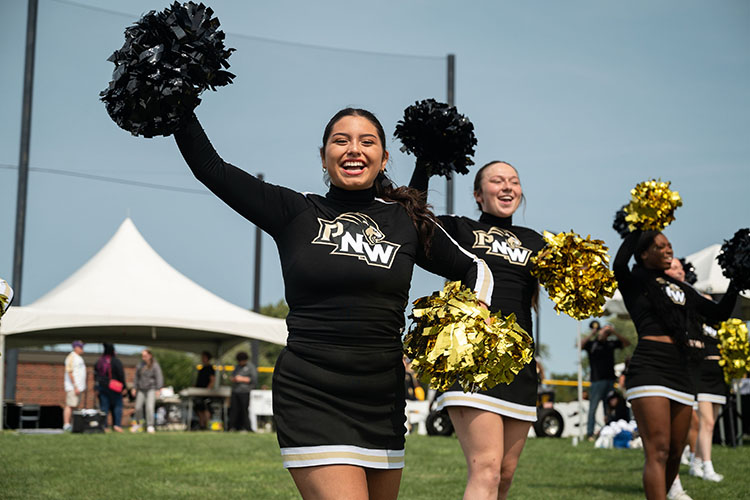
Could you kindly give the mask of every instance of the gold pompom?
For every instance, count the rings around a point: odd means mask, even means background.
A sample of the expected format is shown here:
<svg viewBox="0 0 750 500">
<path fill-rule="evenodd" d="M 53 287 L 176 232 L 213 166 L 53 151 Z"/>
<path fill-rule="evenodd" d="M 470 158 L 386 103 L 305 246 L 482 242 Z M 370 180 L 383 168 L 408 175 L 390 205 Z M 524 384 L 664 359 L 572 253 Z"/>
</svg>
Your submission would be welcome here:
<svg viewBox="0 0 750 500">
<path fill-rule="evenodd" d="M 617 287 L 613 272 L 608 268 L 609 258 L 607 248 L 602 240 L 592 240 L 590 234 L 584 239 L 574 232 L 554 234 L 544 231 L 544 238 L 547 244 L 540 252 L 531 259 L 533 266 L 531 272 L 546 289 L 558 314 L 562 311 L 575 319 L 580 320 L 593 316 L 602 316 L 606 297 L 612 297 Z"/>
<path fill-rule="evenodd" d="M 0 319 L 8 308 L 13 297 L 13 291 L 9 285 L 0 277 Z"/>
<path fill-rule="evenodd" d="M 632 231 L 636 229 L 647 230 L 662 230 L 675 220 L 674 211 L 683 204 L 678 192 L 669 189 L 670 182 L 662 182 L 658 180 L 650 180 L 639 183 L 631 191 L 631 202 L 623 208 L 626 213 L 625 220 L 628 224 L 628 228 Z"/>
<path fill-rule="evenodd" d="M 475 294 L 459 282 L 448 282 L 442 290 L 416 300 L 411 316 L 412 325 L 404 340 L 404 351 L 419 379 L 438 390 L 446 390 L 458 381 L 465 392 L 488 389 L 500 383 L 510 383 L 521 369 L 532 360 L 533 352 L 533 338 L 517 324 L 514 313 L 505 318 L 498 313 L 491 315 L 487 309 L 481 308 Z"/>
<path fill-rule="evenodd" d="M 723 367 L 725 380 L 727 384 L 731 384 L 732 380 L 745 377 L 750 371 L 750 346 L 748 343 L 748 327 L 742 319 L 731 318 L 722 323 L 717 333 L 720 341 L 719 349 L 721 354 L 719 365 Z"/>
</svg>

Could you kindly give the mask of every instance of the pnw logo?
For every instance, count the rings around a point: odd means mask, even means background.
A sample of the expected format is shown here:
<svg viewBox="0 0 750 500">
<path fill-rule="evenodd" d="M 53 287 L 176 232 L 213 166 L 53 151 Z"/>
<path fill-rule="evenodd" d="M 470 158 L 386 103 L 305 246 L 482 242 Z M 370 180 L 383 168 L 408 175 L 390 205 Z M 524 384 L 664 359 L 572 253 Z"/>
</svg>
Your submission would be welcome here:
<svg viewBox="0 0 750 500">
<path fill-rule="evenodd" d="M 664 291 L 668 298 L 674 303 L 678 305 L 684 305 L 686 300 L 685 293 L 679 286 L 675 284 L 661 278 L 656 278 L 660 283 L 664 285 Z"/>
<path fill-rule="evenodd" d="M 364 214 L 348 212 L 341 215 L 332 221 L 318 218 L 320 226 L 318 235 L 311 243 L 316 244 L 329 245 L 335 247 L 329 254 L 352 256 L 364 261 L 369 265 L 390 269 L 400 245 L 385 241 L 385 236 L 380 230 L 376 222 Z"/>
<path fill-rule="evenodd" d="M 474 230 L 475 239 L 473 248 L 478 248 L 485 249 L 487 254 L 504 258 L 512 264 L 525 266 L 531 254 L 529 249 L 522 247 L 522 243 L 512 232 L 495 227 L 493 227 L 488 231 Z"/>
</svg>

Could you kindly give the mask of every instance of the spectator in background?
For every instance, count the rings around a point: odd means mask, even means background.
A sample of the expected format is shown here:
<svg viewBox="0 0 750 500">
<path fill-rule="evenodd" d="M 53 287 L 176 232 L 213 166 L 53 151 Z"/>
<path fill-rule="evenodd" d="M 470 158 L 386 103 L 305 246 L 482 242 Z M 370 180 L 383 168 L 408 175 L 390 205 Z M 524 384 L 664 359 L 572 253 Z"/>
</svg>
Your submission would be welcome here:
<svg viewBox="0 0 750 500">
<path fill-rule="evenodd" d="M 154 358 L 152 352 L 148 349 L 142 350 L 142 360 L 136 370 L 134 385 L 135 395 L 136 399 L 135 404 L 135 416 L 137 421 L 131 428 L 131 432 L 137 432 L 144 418 L 144 405 L 145 407 L 145 418 L 147 426 L 147 433 L 155 433 L 154 422 L 156 397 L 158 397 L 164 384 L 162 371 L 159 364 Z"/>
<path fill-rule="evenodd" d="M 245 352 L 239 352 L 236 356 L 237 364 L 234 369 L 231 379 L 232 385 L 228 430 L 242 430 L 246 431 L 251 429 L 249 418 L 249 403 L 250 391 L 256 386 L 257 380 L 257 370 L 255 366 L 248 361 L 248 354 Z"/>
<path fill-rule="evenodd" d="M 209 388 L 213 387 L 215 379 L 215 371 L 211 362 L 212 355 L 207 351 L 203 351 L 201 355 L 201 367 L 196 378 L 195 387 L 202 388 Z M 200 429 L 206 429 L 211 415 L 210 407 L 211 399 L 206 397 L 201 397 L 196 399 L 196 412 L 198 416 Z"/>
<path fill-rule="evenodd" d="M 605 395 L 613 388 L 616 379 L 614 369 L 614 349 L 630 346 L 629 341 L 617 333 L 611 325 L 601 327 L 599 322 L 595 320 L 590 323 L 591 333 L 581 340 L 581 348 L 587 352 L 589 357 L 591 387 L 590 388 L 589 406 L 587 428 L 587 436 L 590 441 L 594 439 L 595 416 L 599 403 L 604 400 Z M 609 340 L 611 335 L 615 336 L 616 340 Z"/>
<path fill-rule="evenodd" d="M 65 400 L 65 405 L 63 413 L 63 431 L 72 431 L 72 427 L 71 422 L 73 409 L 78 408 L 80 401 L 80 394 L 84 392 L 86 388 L 86 370 L 85 363 L 82 357 L 84 349 L 84 343 L 78 339 L 72 342 L 72 351 L 66 356 L 64 364 L 65 368 L 64 380 Z"/>
<path fill-rule="evenodd" d="M 122 390 L 116 391 L 110 388 L 110 380 L 115 380 L 121 382 L 123 388 L 125 384 L 125 378 L 124 369 L 121 361 L 116 357 L 115 352 L 114 345 L 109 343 L 103 343 L 103 354 L 96 363 L 95 370 L 96 389 L 98 393 L 100 405 L 100 409 L 106 413 L 112 413 L 112 427 L 115 432 L 123 432 L 121 424 L 123 405 Z"/>
</svg>

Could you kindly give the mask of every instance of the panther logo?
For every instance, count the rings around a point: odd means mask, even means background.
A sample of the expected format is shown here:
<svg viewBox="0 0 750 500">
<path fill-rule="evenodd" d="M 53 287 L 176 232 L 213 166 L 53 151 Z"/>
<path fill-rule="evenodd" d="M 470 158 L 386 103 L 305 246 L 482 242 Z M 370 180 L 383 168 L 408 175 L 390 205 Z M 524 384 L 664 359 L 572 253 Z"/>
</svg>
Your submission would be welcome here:
<svg viewBox="0 0 750 500">
<path fill-rule="evenodd" d="M 663 285 L 663 289 L 668 298 L 675 304 L 680 305 L 684 305 L 686 301 L 685 291 L 677 285 L 661 278 L 657 278 L 658 282 Z"/>
<path fill-rule="evenodd" d="M 493 227 L 488 231 L 477 230 L 473 231 L 475 238 L 472 248 L 485 249 L 485 254 L 505 258 L 509 263 L 518 265 L 525 266 L 531 254 L 530 250 L 522 246 L 522 242 L 511 232 L 497 227 Z"/>
<path fill-rule="evenodd" d="M 390 269 L 400 245 L 386 241 L 385 236 L 373 219 L 366 215 L 354 212 L 348 212 L 338 216 L 333 221 L 317 218 L 320 225 L 318 235 L 310 243 L 334 246 L 329 254 L 336 255 L 344 255 L 356 257 L 370 265 Z"/>
</svg>

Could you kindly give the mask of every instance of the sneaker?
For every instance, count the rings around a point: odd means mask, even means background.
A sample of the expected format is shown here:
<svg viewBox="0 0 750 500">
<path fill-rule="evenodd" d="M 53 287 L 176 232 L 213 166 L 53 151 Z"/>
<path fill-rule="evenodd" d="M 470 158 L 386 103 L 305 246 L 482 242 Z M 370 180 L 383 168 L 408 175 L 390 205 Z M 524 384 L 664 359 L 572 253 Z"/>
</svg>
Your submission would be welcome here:
<svg viewBox="0 0 750 500">
<path fill-rule="evenodd" d="M 151 434 L 155 433 L 155 429 L 154 426 L 148 426 L 147 429 L 147 433 Z"/>
<path fill-rule="evenodd" d="M 689 474 L 694 477 L 703 478 L 704 473 L 703 468 L 703 464 L 702 459 L 694 458 L 690 465 Z"/>
<path fill-rule="evenodd" d="M 689 466 L 691 462 L 691 455 L 689 446 L 685 446 L 681 458 L 681 464 Z"/>
<path fill-rule="evenodd" d="M 704 470 L 702 475 L 702 479 L 709 481 L 716 482 L 720 482 L 723 480 L 724 476 L 712 470 L 710 471 L 706 471 Z"/>
<path fill-rule="evenodd" d="M 63 431 L 66 432 L 72 432 L 72 425 L 70 424 L 65 424 L 63 427 Z"/>
<path fill-rule="evenodd" d="M 673 488 L 671 488 L 667 495 L 667 499 L 670 500 L 693 500 L 685 491 L 681 489 L 675 492 L 673 492 Z"/>
<path fill-rule="evenodd" d="M 132 425 L 131 424 L 130 431 L 131 433 L 135 433 L 139 432 L 140 429 L 140 425 L 136 424 Z"/>
</svg>

